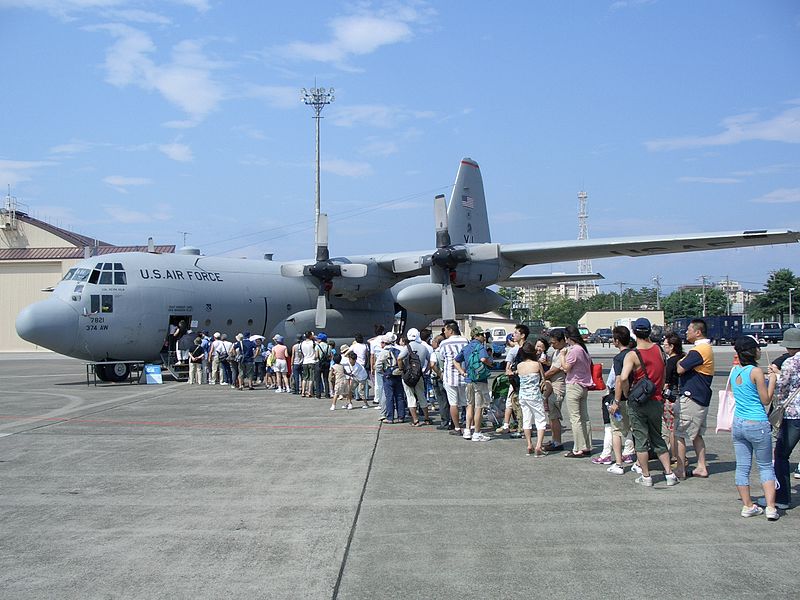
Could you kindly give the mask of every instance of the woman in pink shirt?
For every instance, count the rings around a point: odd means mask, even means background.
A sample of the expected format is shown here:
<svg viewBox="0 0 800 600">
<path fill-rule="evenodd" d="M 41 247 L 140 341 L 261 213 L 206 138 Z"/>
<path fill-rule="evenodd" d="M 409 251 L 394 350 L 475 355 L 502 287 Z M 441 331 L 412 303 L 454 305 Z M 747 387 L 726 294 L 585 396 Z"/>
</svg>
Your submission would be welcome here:
<svg viewBox="0 0 800 600">
<path fill-rule="evenodd" d="M 588 390 L 592 384 L 591 369 L 591 359 L 577 327 L 570 325 L 565 328 L 565 334 L 567 341 L 567 346 L 561 350 L 562 356 L 562 367 L 566 374 L 565 382 L 566 386 L 564 403 L 568 409 L 574 441 L 573 449 L 564 455 L 570 458 L 590 457 L 592 447 L 591 426 L 588 410 Z"/>
<path fill-rule="evenodd" d="M 272 349 L 272 353 L 274 357 L 273 369 L 277 376 L 277 388 L 276 392 L 289 392 L 288 368 L 287 361 L 287 355 L 288 349 L 284 344 L 284 340 L 283 336 L 277 335 L 273 339 L 275 344 Z"/>
</svg>

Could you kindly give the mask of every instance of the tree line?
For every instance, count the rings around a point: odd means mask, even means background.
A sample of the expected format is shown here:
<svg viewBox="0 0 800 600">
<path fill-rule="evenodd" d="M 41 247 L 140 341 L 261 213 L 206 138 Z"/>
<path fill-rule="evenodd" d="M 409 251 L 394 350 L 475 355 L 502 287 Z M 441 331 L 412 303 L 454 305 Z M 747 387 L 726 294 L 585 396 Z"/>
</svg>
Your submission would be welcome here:
<svg viewBox="0 0 800 600">
<path fill-rule="evenodd" d="M 500 288 L 499 293 L 508 300 L 498 312 L 519 321 L 526 320 L 540 320 L 561 324 L 576 324 L 584 312 L 599 310 L 650 310 L 663 309 L 667 324 L 677 318 L 703 315 L 703 304 L 705 300 L 705 315 L 712 316 L 729 314 L 730 303 L 725 293 L 716 287 L 706 287 L 704 291 L 693 287 L 674 291 L 667 295 L 660 295 L 657 289 L 645 286 L 638 289 L 628 288 L 621 292 L 604 292 L 583 300 L 575 300 L 562 296 L 549 295 L 543 290 L 535 295 L 531 303 L 522 305 L 522 291 L 518 288 Z M 796 277 L 790 269 L 783 268 L 771 273 L 762 293 L 754 298 L 745 309 L 748 321 L 774 320 L 788 322 L 790 312 L 789 307 L 790 288 L 796 288 L 792 292 L 792 314 L 798 314 L 795 294 L 800 291 L 800 277 Z"/>
</svg>

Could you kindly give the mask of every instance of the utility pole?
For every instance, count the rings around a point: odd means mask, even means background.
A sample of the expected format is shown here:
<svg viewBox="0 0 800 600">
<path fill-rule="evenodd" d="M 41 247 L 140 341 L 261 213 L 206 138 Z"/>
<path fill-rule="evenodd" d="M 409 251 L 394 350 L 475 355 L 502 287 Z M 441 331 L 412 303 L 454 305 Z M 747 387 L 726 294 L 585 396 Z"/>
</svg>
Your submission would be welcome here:
<svg viewBox="0 0 800 600">
<path fill-rule="evenodd" d="M 699 278 L 702 284 L 702 315 L 703 317 L 707 316 L 706 297 L 706 281 L 709 277 L 705 275 L 701 275 Z"/>
<path fill-rule="evenodd" d="M 619 295 L 619 310 L 622 311 L 622 303 L 623 287 L 625 283 L 626 282 L 620 281 L 616 282 L 614 282 L 615 285 L 619 285 L 620 290 Z"/>
<path fill-rule="evenodd" d="M 183 235 L 183 247 L 186 247 L 187 240 L 187 236 L 190 235 L 190 232 L 180 231 L 178 231 L 178 233 Z"/>
<path fill-rule="evenodd" d="M 656 310 L 660 310 L 660 303 L 661 285 L 660 276 L 656 275 L 653 279 L 654 284 L 655 282 L 656 292 Z"/>
<path fill-rule="evenodd" d="M 792 306 L 792 294 L 795 290 L 797 288 L 793 287 L 789 287 L 791 288 L 788 288 L 789 298 L 789 322 L 793 325 L 794 321 Z"/>
<path fill-rule="evenodd" d="M 334 101 L 334 89 L 317 88 L 315 80 L 315 86 L 309 89 L 303 88 L 301 92 L 301 99 L 307 105 L 312 107 L 315 113 L 314 119 L 316 120 L 316 149 L 315 210 L 315 245 L 318 240 L 319 230 L 320 202 L 320 126 L 321 112 L 324 107 Z"/>
</svg>

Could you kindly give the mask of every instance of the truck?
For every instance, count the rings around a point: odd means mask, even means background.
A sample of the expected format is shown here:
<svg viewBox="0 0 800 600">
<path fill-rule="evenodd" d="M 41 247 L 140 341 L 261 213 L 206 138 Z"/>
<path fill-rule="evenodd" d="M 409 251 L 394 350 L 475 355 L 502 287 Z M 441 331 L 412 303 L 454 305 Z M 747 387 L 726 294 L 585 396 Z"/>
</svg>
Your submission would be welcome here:
<svg viewBox="0 0 800 600">
<path fill-rule="evenodd" d="M 690 322 L 694 319 L 701 319 L 706 322 L 707 328 L 707 335 L 714 345 L 728 344 L 732 345 L 737 338 L 747 334 L 743 333 L 742 318 L 740 315 L 723 315 L 719 316 L 693 317 L 678 318 L 674 320 L 671 325 L 672 332 L 677 334 L 685 343 L 686 339 L 686 331 Z"/>
<path fill-rule="evenodd" d="M 749 335 L 754 337 L 761 343 L 780 343 L 783 339 L 783 333 L 784 329 L 779 322 L 755 322 L 744 325 L 742 329 L 741 335 Z"/>
</svg>

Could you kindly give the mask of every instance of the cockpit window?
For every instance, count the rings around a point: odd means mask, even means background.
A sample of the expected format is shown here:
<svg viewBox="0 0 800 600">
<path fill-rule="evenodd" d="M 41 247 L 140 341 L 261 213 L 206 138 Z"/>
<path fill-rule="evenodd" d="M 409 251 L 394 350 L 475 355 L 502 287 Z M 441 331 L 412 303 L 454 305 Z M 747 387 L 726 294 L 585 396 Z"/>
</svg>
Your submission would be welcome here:
<svg viewBox="0 0 800 600">
<path fill-rule="evenodd" d="M 78 268 L 73 275 L 72 279 L 76 281 L 86 281 L 89 277 L 91 270 L 83 268 Z"/>
<path fill-rule="evenodd" d="M 97 263 L 94 269 L 90 272 L 84 269 L 87 273 L 83 280 L 88 277 L 89 283 L 93 284 L 108 285 L 127 285 L 127 278 L 122 263 Z M 77 273 L 73 278 L 77 278 Z"/>
<path fill-rule="evenodd" d="M 73 268 L 68 270 L 66 274 L 63 276 L 62 281 L 66 281 L 72 279 L 72 277 L 76 270 L 77 269 Z"/>
</svg>

